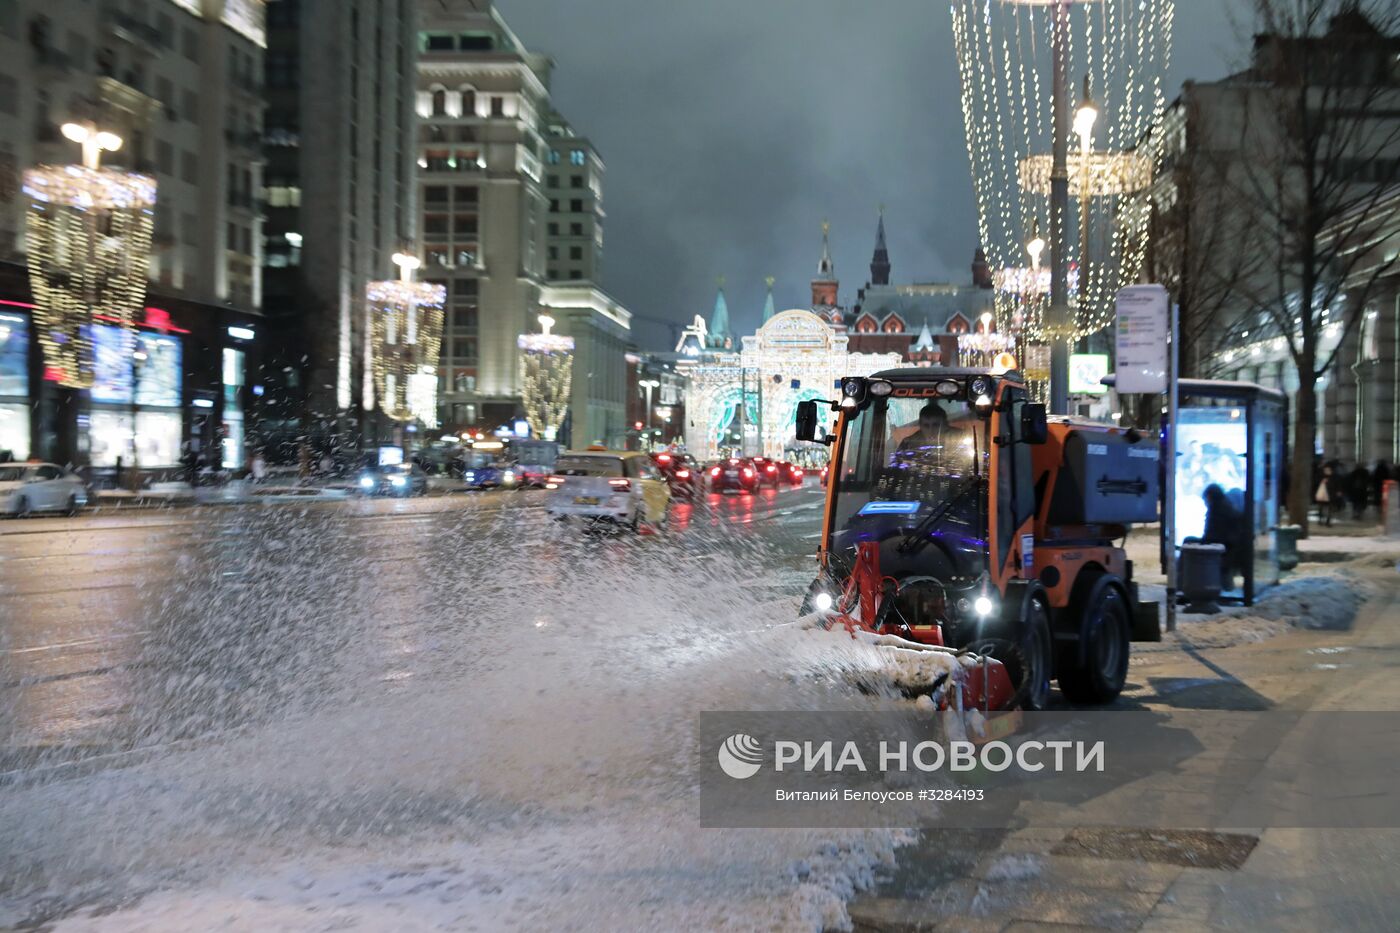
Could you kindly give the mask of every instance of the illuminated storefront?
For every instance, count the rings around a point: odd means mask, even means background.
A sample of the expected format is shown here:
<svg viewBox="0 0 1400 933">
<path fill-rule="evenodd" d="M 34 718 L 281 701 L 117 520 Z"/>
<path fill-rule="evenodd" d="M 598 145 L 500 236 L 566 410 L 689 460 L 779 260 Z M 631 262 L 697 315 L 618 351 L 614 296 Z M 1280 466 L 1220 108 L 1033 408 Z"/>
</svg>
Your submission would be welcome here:
<svg viewBox="0 0 1400 933">
<path fill-rule="evenodd" d="M 90 464 L 95 467 L 115 467 L 120 463 L 141 468 L 172 467 L 179 463 L 183 429 L 182 403 L 183 395 L 182 340 L 176 336 L 145 331 L 132 333 L 113 326 L 98 324 L 91 327 L 90 337 L 94 351 L 94 383 L 89 392 L 90 409 L 87 415 Z"/>
<path fill-rule="evenodd" d="M 23 460 L 29 457 L 30 449 L 29 350 L 29 316 L 20 312 L 0 311 L 0 461 L 7 459 Z"/>
</svg>

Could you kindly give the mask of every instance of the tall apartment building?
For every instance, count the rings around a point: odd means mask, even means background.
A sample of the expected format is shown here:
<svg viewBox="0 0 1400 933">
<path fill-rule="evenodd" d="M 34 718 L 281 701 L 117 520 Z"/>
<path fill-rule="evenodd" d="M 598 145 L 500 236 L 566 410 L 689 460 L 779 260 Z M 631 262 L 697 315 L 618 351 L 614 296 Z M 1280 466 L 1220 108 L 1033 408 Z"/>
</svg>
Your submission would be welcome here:
<svg viewBox="0 0 1400 933">
<path fill-rule="evenodd" d="M 300 416 L 309 415 L 313 434 L 346 429 L 354 419 L 369 433 L 385 430 L 375 416 L 368 313 L 363 294 L 367 280 L 398 277 L 390 257 L 415 235 L 413 82 L 415 63 L 415 0 L 269 0 L 267 11 L 265 170 L 265 310 L 277 328 L 284 355 L 276 398 L 286 435 L 295 434 Z"/>
<path fill-rule="evenodd" d="M 103 155 L 103 164 L 152 174 L 158 183 L 147 301 L 157 313 L 137 314 L 142 329 L 180 342 L 181 391 L 163 396 L 164 405 L 108 405 L 101 391 L 89 393 L 88 430 L 65 455 L 101 468 L 123 456 L 130 465 L 137 433 L 142 437 L 141 463 L 153 466 L 173 464 L 183 443 L 223 445 L 226 464 L 242 461 L 243 392 L 252 338 L 228 337 L 228 327 L 247 335 L 261 300 L 261 222 L 256 197 L 260 184 L 264 35 L 262 0 L 0 0 L 0 297 L 10 315 L 28 317 L 22 173 L 35 164 L 78 162 L 80 149 L 59 131 L 64 122 L 90 122 L 121 137 L 121 149 Z M 0 379 L 0 407 L 10 414 L 0 420 L 0 448 L 16 451 L 27 423 L 34 455 L 59 456 L 60 443 L 46 423 L 47 387 L 41 377 Z M 19 323 L 17 318 L 5 326 L 13 344 Z M 234 354 L 226 367 L 222 351 Z"/>
<path fill-rule="evenodd" d="M 561 114 L 551 113 L 546 130 L 548 149 L 546 153 L 545 186 L 549 215 L 546 226 L 546 278 L 552 282 L 599 282 L 602 262 L 604 213 L 602 206 L 603 161 L 587 138 L 577 135 Z"/>
<path fill-rule="evenodd" d="M 630 339 L 630 314 L 597 287 L 601 242 L 603 164 L 586 138 L 577 136 L 550 104 L 551 60 L 527 49 L 488 0 L 420 0 L 417 98 L 421 220 L 418 233 L 426 259 L 422 278 L 446 285 L 449 304 L 441 373 L 441 420 L 448 430 L 509 424 L 522 413 L 518 337 L 538 330 L 542 310 L 556 319 L 555 332 L 575 337 L 577 350 L 568 426 L 578 426 L 573 441 L 618 440 L 625 434 L 625 352 Z"/>
</svg>

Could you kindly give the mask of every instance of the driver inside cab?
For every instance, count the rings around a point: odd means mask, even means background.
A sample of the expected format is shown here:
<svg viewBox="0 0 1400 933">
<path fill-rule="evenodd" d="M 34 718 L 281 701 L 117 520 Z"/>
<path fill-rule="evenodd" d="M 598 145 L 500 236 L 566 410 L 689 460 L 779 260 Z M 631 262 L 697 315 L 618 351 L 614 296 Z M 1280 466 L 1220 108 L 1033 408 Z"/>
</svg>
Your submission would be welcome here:
<svg viewBox="0 0 1400 933">
<path fill-rule="evenodd" d="M 932 480 L 959 476 L 970 470 L 973 458 L 972 435 L 968 429 L 951 422 L 947 413 L 938 401 L 930 401 L 919 411 L 917 423 L 893 428 L 891 439 L 897 443 L 878 493 L 881 497 L 919 499 L 929 490 Z"/>
</svg>

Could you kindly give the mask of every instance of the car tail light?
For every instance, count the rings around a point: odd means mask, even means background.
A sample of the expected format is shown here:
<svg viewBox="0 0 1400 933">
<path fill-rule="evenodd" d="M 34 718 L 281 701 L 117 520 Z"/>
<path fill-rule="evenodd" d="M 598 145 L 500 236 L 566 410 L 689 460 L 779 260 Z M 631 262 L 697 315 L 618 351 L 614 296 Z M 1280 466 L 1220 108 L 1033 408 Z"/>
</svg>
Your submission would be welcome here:
<svg viewBox="0 0 1400 933">
<path fill-rule="evenodd" d="M 754 476 L 754 471 L 750 468 L 745 468 L 743 471 L 743 475 L 747 478 Z"/>
<path fill-rule="evenodd" d="M 614 489 L 618 491 L 629 491 L 631 487 L 630 480 L 626 478 L 609 478 L 609 485 Z"/>
<path fill-rule="evenodd" d="M 720 467 L 716 466 L 711 469 L 711 476 L 717 477 L 720 475 L 721 471 Z"/>
<path fill-rule="evenodd" d="M 766 469 L 768 473 L 776 473 L 776 466 L 769 464 Z"/>
<path fill-rule="evenodd" d="M 548 476 L 547 483 L 557 486 L 564 484 L 565 480 L 564 476 Z"/>
<path fill-rule="evenodd" d="M 666 454 L 658 455 L 657 459 L 659 463 L 668 463 L 671 461 L 671 457 Z"/>
<path fill-rule="evenodd" d="M 691 475 L 689 471 L 684 469 L 680 469 L 676 473 L 677 478 L 682 479 L 688 479 Z"/>
</svg>

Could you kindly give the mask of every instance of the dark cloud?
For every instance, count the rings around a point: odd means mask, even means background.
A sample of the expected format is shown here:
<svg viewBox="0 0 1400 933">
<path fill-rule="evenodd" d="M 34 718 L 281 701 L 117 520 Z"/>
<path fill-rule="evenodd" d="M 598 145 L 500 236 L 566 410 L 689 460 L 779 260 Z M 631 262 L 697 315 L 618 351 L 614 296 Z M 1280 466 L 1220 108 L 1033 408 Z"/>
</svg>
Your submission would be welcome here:
<svg viewBox="0 0 1400 933">
<path fill-rule="evenodd" d="M 832 223 L 832 246 L 845 300 L 866 280 L 878 206 L 883 202 L 896 281 L 965 281 L 977 236 L 948 6 L 936 0 L 708 0 L 698 3 L 649 0 L 505 0 L 498 7 L 529 48 L 555 58 L 553 93 L 558 108 L 598 147 L 607 165 L 604 285 L 638 315 L 680 323 L 711 309 L 716 276 L 725 275 L 731 315 L 739 332 L 751 332 L 761 313 L 765 275 L 775 275 L 778 308 L 807 306 L 824 217 Z M 1189 77 L 1213 79 L 1236 64 L 1237 35 L 1218 0 L 1179 0 L 1170 89 Z M 660 348 L 668 341 L 668 329 L 639 323 L 636 337 L 645 346 Z"/>
</svg>

